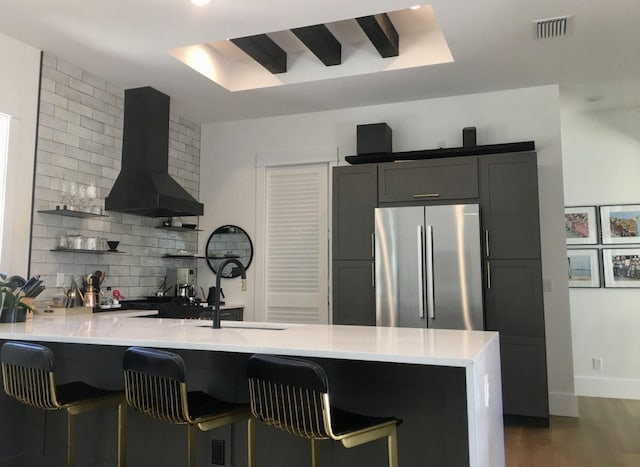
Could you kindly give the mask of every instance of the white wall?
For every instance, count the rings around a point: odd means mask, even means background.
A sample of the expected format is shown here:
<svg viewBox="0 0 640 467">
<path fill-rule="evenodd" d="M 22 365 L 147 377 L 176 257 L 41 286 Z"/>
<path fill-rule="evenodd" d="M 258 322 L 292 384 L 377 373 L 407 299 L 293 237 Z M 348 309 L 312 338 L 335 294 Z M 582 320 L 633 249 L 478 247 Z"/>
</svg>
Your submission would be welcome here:
<svg viewBox="0 0 640 467">
<path fill-rule="evenodd" d="M 543 274 L 552 290 L 544 292 L 551 413 L 563 415 L 577 415 L 577 404 L 574 396 L 571 337 L 563 220 L 563 195 L 558 88 L 554 86 L 543 87 L 347 109 L 325 112 L 204 125 L 202 129 L 200 199 L 205 205 L 205 214 L 199 225 L 206 233 L 226 223 L 240 225 L 254 238 L 256 230 L 256 171 L 254 163 L 256 153 L 285 149 L 332 145 L 338 146 L 341 159 L 356 152 L 356 124 L 387 122 L 393 130 L 393 151 L 402 151 L 461 146 L 462 127 L 477 126 L 478 144 L 487 144 L 535 140 L 538 154 L 543 266 Z M 224 289 L 229 302 L 247 304 L 247 319 L 253 318 L 255 267 L 248 270 L 249 292 L 240 292 L 239 281 L 225 280 Z M 200 270 L 200 284 L 213 283 L 213 274 Z M 201 235 L 200 254 L 204 251 L 207 235 Z"/>
<path fill-rule="evenodd" d="M 2 70 L 0 74 L 0 112 L 12 116 L 10 135 L 9 157 L 7 170 L 6 203 L 3 231 L 3 242 L 5 246 L 0 253 L 0 271 L 26 276 L 28 271 L 30 224 L 33 176 L 40 55 L 40 51 L 0 33 L 0 62 Z"/>
<path fill-rule="evenodd" d="M 602 289 L 570 289 L 570 297 L 576 392 L 580 395 L 640 399 L 640 314 L 640 289 Z M 562 114 L 563 162 L 565 169 L 565 200 L 568 205 L 640 204 L 640 107 L 633 108 Z M 603 359 L 602 371 L 595 371 L 591 362 L 595 356 Z"/>
</svg>

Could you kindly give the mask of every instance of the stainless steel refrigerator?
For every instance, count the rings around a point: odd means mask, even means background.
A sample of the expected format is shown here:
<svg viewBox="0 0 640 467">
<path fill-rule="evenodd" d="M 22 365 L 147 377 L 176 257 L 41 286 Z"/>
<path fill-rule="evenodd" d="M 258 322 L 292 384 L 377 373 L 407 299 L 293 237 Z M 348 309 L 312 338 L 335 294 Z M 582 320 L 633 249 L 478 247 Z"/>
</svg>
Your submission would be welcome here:
<svg viewBox="0 0 640 467">
<path fill-rule="evenodd" d="M 376 208 L 375 213 L 375 253 L 376 321 L 378 326 L 419 327 L 476 330 L 484 329 L 481 264 L 479 206 L 475 204 Z"/>
</svg>

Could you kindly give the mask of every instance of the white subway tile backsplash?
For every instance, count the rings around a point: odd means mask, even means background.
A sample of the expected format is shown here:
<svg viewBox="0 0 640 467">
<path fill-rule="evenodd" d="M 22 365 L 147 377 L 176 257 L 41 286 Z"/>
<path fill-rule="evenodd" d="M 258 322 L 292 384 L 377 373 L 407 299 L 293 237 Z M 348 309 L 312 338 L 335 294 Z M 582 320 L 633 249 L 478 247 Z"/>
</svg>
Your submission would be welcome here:
<svg viewBox="0 0 640 467">
<path fill-rule="evenodd" d="M 96 108 L 94 107 L 93 115 L 93 119 L 100 122 L 113 126 L 115 126 L 115 117 L 106 113 L 101 109 Z"/>
<path fill-rule="evenodd" d="M 83 127 L 93 131 L 102 132 L 104 131 L 104 123 L 96 121 L 91 118 L 93 111 L 89 109 L 90 116 L 81 116 L 80 125 Z"/>
<path fill-rule="evenodd" d="M 67 128 L 68 133 L 69 133 L 76 136 L 85 138 L 89 139 L 91 138 L 92 130 L 83 127 L 72 123 L 68 123 Z"/>
<path fill-rule="evenodd" d="M 48 115 L 40 115 L 40 128 L 45 127 L 62 131 L 65 131 L 67 127 L 67 121 L 61 119 L 57 117 Z M 39 134 L 42 135 L 42 131 L 39 131 Z"/>
<path fill-rule="evenodd" d="M 44 138 L 42 139 L 52 140 L 53 138 L 53 129 L 45 126 L 40 126 L 39 129 L 38 133 L 39 137 Z"/>
<path fill-rule="evenodd" d="M 68 146 L 79 147 L 79 137 L 74 135 L 70 132 L 62 132 L 54 129 L 53 134 L 53 141 L 64 144 Z"/>
<path fill-rule="evenodd" d="M 117 110 L 117 97 L 110 93 L 103 91 L 99 89 L 93 89 L 93 96 L 109 106 L 105 106 L 105 111 L 108 107 L 112 107 Z M 112 114 L 117 116 L 120 112 L 116 113 Z"/>
<path fill-rule="evenodd" d="M 56 94 L 62 96 L 66 97 L 70 102 L 73 101 L 80 103 L 81 102 L 82 94 L 80 91 L 73 88 L 60 83 L 56 83 L 55 90 Z M 73 78 L 70 82 L 73 83 Z"/>
<path fill-rule="evenodd" d="M 98 190 L 96 204 L 104 207 L 104 197 L 109 193 L 121 166 L 124 90 L 45 52 L 42 81 L 34 206 L 38 209 L 49 209 L 61 204 L 62 181 L 85 183 L 93 180 Z M 32 269 L 54 283 L 57 271 L 75 275 L 79 282 L 84 274 L 100 269 L 107 273 L 107 285 L 118 287 L 123 294 L 131 297 L 148 296 L 161 284 L 168 267 L 196 267 L 194 260 L 179 260 L 163 258 L 164 254 L 181 249 L 197 252 L 198 232 L 176 232 L 156 229 L 162 219 L 152 219 L 109 211 L 107 217 L 83 219 L 36 213 L 34 217 L 32 263 Z M 197 197 L 199 188 L 199 166 L 200 126 L 172 112 L 171 118 L 169 161 L 170 171 L 176 180 L 193 195 Z M 57 244 L 60 233 L 75 233 L 119 240 L 121 254 L 67 253 L 49 251 Z"/>
<path fill-rule="evenodd" d="M 51 67 L 44 65 L 42 71 L 42 76 L 55 82 L 56 83 L 67 85 L 69 84 L 69 76 L 55 69 L 55 67 Z"/>
<path fill-rule="evenodd" d="M 81 116 L 73 112 L 59 106 L 56 106 L 54 113 L 55 117 L 60 119 L 74 124 L 79 125 L 81 120 Z"/>
<path fill-rule="evenodd" d="M 48 103 L 41 100 L 40 103 L 40 116 L 45 115 L 53 116 L 54 115 L 55 107 L 53 104 Z"/>
<path fill-rule="evenodd" d="M 104 91 L 106 90 L 106 81 L 102 79 L 96 77 L 89 73 L 85 72 L 83 72 L 83 78 L 82 76 L 83 81 L 89 84 L 95 88 L 99 90 Z"/>
<path fill-rule="evenodd" d="M 94 87 L 90 84 L 83 81 L 82 78 L 78 79 L 72 77 L 69 84 L 70 88 L 78 91 L 83 94 L 89 95 L 90 96 L 94 96 Z M 82 101 L 80 95 L 78 100 L 78 101 Z M 103 91 L 97 90 L 98 93 Z"/>
<path fill-rule="evenodd" d="M 88 126 L 83 123 L 88 119 L 91 119 L 93 115 L 93 109 L 90 107 L 78 102 L 70 101 L 68 106 L 68 110 L 72 112 L 76 113 L 80 115 L 80 121 L 82 126 Z"/>
<path fill-rule="evenodd" d="M 66 109 L 68 105 L 68 100 L 66 97 L 60 96 L 52 92 L 45 90 L 41 90 L 41 100 L 46 103 L 49 103 L 57 107 L 61 108 Z"/>
<path fill-rule="evenodd" d="M 82 70 L 78 67 L 58 58 L 57 63 L 57 70 L 65 74 L 80 80 L 82 79 Z"/>
<path fill-rule="evenodd" d="M 102 152 L 103 145 L 101 145 L 101 144 L 84 138 L 80 138 L 80 143 L 79 147 L 92 153 L 98 153 L 98 154 Z"/>
<path fill-rule="evenodd" d="M 91 158 L 91 153 L 87 150 L 76 147 L 68 147 L 66 150 L 66 155 L 79 161 L 90 162 Z"/>
<path fill-rule="evenodd" d="M 53 154 L 64 154 L 65 150 L 65 146 L 63 144 L 39 137 L 38 140 L 38 150 L 46 151 Z"/>
</svg>

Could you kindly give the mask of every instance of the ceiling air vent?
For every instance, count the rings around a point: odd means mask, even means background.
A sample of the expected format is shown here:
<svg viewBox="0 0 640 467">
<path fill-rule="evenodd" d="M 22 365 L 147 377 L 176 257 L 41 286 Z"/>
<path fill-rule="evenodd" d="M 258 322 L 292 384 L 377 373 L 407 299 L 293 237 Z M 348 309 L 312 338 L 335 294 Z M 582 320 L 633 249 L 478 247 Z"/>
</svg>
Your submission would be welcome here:
<svg viewBox="0 0 640 467">
<path fill-rule="evenodd" d="M 563 36 L 567 34 L 570 21 L 572 17 L 571 15 L 565 16 L 551 18 L 541 19 L 533 21 L 536 29 L 536 39 L 543 39 Z"/>
</svg>

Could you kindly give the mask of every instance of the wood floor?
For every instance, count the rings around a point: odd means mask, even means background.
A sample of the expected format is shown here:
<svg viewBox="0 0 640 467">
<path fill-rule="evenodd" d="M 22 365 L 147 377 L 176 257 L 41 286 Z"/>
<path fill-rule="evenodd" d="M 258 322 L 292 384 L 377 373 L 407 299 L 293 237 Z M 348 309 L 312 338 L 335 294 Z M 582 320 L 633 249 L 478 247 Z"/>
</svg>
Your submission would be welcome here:
<svg viewBox="0 0 640 467">
<path fill-rule="evenodd" d="M 579 397 L 580 418 L 551 416 L 550 428 L 511 426 L 505 427 L 506 467 L 640 467 L 640 400 L 631 400 Z"/>
</svg>

